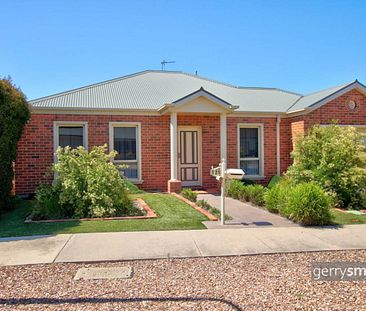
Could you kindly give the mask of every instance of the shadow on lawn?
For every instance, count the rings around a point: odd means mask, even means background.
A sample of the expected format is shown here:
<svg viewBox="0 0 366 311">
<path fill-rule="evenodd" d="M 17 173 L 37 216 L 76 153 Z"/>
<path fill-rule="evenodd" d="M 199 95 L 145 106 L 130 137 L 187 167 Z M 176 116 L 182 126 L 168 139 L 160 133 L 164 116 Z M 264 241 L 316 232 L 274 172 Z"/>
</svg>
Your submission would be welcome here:
<svg viewBox="0 0 366 311">
<path fill-rule="evenodd" d="M 73 227 L 80 225 L 80 221 L 76 221 L 57 223 L 44 223 L 40 224 L 36 223 L 24 223 L 27 216 L 31 213 L 33 206 L 33 202 L 29 200 L 17 200 L 15 208 L 2 213 L 0 216 L 0 242 L 3 242 L 11 240 L 31 240 L 44 238 L 44 235 L 55 235 L 61 232 L 66 233 L 67 229 Z"/>
<path fill-rule="evenodd" d="M 100 304 L 101 303 L 124 303 L 145 302 L 143 301 L 150 302 L 206 302 L 204 301 L 213 302 L 218 302 L 226 305 L 230 307 L 234 310 L 240 311 L 243 309 L 229 300 L 217 298 L 209 297 L 142 297 L 137 297 L 135 298 L 66 298 L 62 299 L 54 298 L 14 298 L 6 299 L 0 298 L 0 305 L 34 305 L 39 304 L 48 305 L 71 304 L 94 303 Z"/>
</svg>

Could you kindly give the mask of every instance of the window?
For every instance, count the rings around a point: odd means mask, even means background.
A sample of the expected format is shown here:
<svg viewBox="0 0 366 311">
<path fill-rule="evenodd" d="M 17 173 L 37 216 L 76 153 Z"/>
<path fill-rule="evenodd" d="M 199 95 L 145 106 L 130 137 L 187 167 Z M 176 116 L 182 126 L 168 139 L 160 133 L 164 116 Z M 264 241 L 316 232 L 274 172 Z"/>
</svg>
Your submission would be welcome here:
<svg viewBox="0 0 366 311">
<path fill-rule="evenodd" d="M 118 152 L 114 160 L 115 163 L 120 164 L 124 164 L 128 167 L 123 169 L 124 175 L 129 179 L 137 181 L 141 180 L 140 175 L 140 133 L 139 135 L 140 124 L 124 122 L 120 122 L 116 123 L 110 123 L 110 149 Z"/>
<path fill-rule="evenodd" d="M 87 122 L 70 122 L 66 121 L 64 122 L 58 121 L 54 123 L 54 150 L 56 150 L 59 146 L 62 147 L 70 146 L 72 148 L 76 148 L 80 146 L 84 146 L 87 150 Z"/>
<path fill-rule="evenodd" d="M 62 147 L 70 146 L 72 148 L 76 148 L 79 146 L 83 146 L 83 128 L 82 126 L 74 127 L 70 127 L 60 126 L 59 129 L 59 146 Z"/>
<path fill-rule="evenodd" d="M 259 177 L 263 176 L 263 154 L 262 156 L 263 148 L 262 146 L 263 142 L 263 125 L 238 124 L 238 151 L 239 167 L 244 170 L 246 177 Z"/>
</svg>

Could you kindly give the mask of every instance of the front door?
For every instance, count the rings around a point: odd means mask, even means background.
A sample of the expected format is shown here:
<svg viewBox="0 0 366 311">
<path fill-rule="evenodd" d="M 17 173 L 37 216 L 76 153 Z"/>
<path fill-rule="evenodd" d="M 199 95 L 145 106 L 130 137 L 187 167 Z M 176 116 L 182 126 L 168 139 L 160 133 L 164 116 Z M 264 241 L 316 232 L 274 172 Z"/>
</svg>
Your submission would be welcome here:
<svg viewBox="0 0 366 311">
<path fill-rule="evenodd" d="M 202 186 L 201 169 L 201 127 L 186 126 L 178 128 L 178 169 L 179 177 L 182 182 L 182 186 Z"/>
</svg>

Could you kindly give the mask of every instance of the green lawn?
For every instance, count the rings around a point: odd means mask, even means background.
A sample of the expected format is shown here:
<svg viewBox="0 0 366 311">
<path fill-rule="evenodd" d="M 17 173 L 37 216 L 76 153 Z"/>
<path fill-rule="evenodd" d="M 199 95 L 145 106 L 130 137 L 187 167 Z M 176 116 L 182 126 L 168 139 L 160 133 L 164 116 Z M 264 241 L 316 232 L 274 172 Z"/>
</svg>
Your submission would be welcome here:
<svg viewBox="0 0 366 311">
<path fill-rule="evenodd" d="M 145 193 L 131 195 L 132 198 L 139 197 L 143 199 L 155 212 L 159 217 L 154 219 L 132 220 L 89 221 L 75 221 L 56 223 L 24 224 L 24 219 L 30 212 L 33 204 L 29 201 L 20 201 L 17 208 L 9 212 L 2 215 L 0 219 L 0 237 L 36 235 L 70 233 L 108 232 L 137 231 L 167 230 L 190 229 L 203 229 L 205 228 L 201 222 L 208 219 L 188 205 L 173 196 L 166 194 L 156 194 Z"/>
<path fill-rule="evenodd" d="M 366 215 L 356 215 L 348 213 L 343 213 L 335 209 L 332 209 L 332 214 L 334 218 L 333 221 L 336 224 L 342 225 L 353 224 L 366 224 Z"/>
</svg>

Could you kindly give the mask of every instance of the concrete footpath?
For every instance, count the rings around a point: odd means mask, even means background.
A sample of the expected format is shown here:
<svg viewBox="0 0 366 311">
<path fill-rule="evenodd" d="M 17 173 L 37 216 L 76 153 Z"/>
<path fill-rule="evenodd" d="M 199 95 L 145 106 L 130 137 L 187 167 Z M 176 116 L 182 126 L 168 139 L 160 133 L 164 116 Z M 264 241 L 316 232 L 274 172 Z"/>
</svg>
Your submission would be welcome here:
<svg viewBox="0 0 366 311">
<path fill-rule="evenodd" d="M 86 262 L 137 259 L 174 258 L 213 256 L 242 255 L 273 253 L 315 251 L 359 249 L 366 249 L 366 225 L 349 225 L 342 227 L 312 228 L 306 227 L 279 227 L 232 229 L 224 229 L 181 231 L 132 232 L 112 233 L 100 233 L 25 237 L 0 239 L 0 265 L 16 265 L 61 262 Z"/>
</svg>

